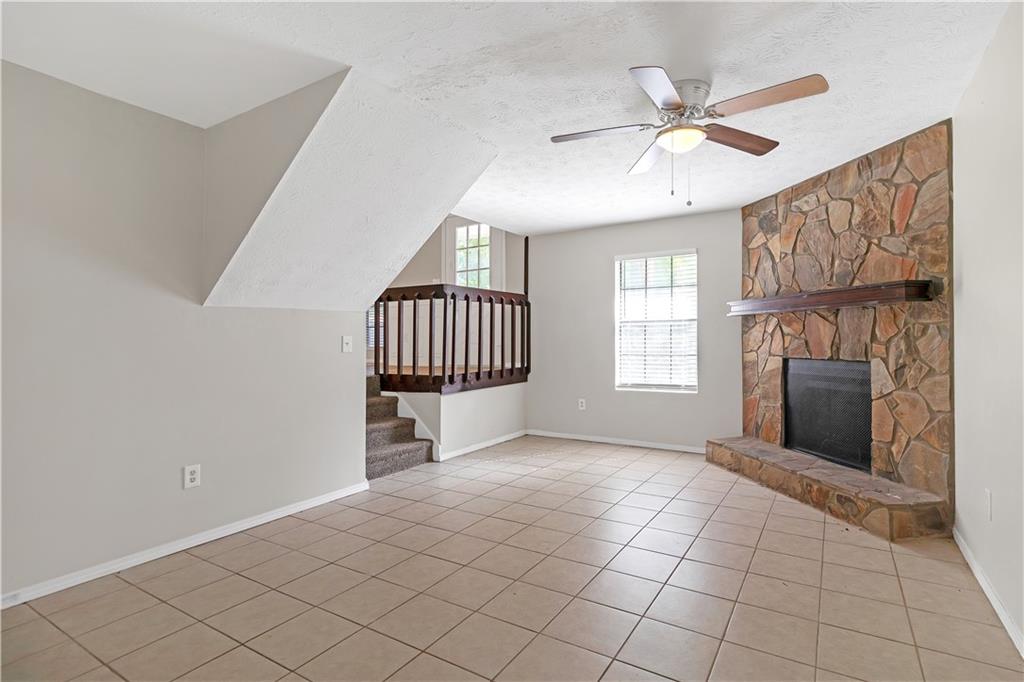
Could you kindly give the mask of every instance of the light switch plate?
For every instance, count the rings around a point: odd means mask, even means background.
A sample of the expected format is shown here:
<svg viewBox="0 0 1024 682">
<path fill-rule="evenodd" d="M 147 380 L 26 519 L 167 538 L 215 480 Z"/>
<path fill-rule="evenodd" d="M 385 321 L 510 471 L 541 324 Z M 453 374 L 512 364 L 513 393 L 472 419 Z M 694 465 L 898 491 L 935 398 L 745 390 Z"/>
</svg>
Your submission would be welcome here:
<svg viewBox="0 0 1024 682">
<path fill-rule="evenodd" d="M 343 336 L 342 343 L 342 353 L 351 353 L 353 350 L 353 336 Z"/>
</svg>

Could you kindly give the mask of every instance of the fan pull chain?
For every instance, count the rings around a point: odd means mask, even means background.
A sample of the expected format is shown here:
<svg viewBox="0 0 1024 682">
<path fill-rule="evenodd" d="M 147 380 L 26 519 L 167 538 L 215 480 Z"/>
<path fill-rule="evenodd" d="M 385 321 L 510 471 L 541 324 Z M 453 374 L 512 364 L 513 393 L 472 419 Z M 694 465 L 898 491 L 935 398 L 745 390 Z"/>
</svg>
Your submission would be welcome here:
<svg viewBox="0 0 1024 682">
<path fill-rule="evenodd" d="M 670 196 L 674 196 L 674 164 L 675 154 L 671 152 L 670 157 Z"/>
<path fill-rule="evenodd" d="M 692 206 L 692 201 L 690 200 L 691 192 L 691 163 L 688 157 L 687 164 L 687 199 L 686 203 L 687 207 Z"/>
</svg>

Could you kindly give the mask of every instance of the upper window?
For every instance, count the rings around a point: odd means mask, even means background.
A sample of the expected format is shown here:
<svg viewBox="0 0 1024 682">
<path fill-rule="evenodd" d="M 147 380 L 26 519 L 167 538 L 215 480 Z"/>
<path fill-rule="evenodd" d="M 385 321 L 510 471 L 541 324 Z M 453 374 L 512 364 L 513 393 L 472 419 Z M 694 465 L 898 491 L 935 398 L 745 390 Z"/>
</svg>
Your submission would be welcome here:
<svg viewBox="0 0 1024 682">
<path fill-rule="evenodd" d="M 485 224 L 473 224 L 456 227 L 456 285 L 485 288 L 490 288 L 491 284 L 490 251 L 490 227 Z"/>
<path fill-rule="evenodd" d="M 693 250 L 665 255 L 642 257 L 624 257 L 616 260 L 616 388 L 689 391 L 697 391 L 697 254 Z"/>
</svg>

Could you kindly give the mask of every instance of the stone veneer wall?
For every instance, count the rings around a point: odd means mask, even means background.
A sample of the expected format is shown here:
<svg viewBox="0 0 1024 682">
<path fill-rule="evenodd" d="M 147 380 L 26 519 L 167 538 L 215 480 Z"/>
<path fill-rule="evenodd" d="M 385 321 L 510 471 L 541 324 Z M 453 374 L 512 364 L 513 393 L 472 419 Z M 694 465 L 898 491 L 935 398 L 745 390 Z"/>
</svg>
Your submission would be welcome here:
<svg viewBox="0 0 1024 682">
<path fill-rule="evenodd" d="M 953 441 L 951 340 L 950 161 L 950 121 L 944 121 L 743 208 L 743 298 L 757 298 L 835 287 L 910 279 L 931 279 L 937 294 L 935 301 L 751 316 L 743 317 L 743 433 L 778 445 L 783 443 L 782 361 L 788 357 L 871 361 L 872 407 L 872 473 L 953 500 Z"/>
</svg>

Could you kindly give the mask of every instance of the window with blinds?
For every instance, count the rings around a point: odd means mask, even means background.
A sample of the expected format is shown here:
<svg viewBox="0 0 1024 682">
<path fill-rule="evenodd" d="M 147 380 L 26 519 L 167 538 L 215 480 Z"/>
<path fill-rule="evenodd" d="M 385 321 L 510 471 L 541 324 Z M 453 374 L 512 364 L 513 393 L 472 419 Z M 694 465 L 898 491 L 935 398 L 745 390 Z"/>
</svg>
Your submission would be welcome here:
<svg viewBox="0 0 1024 682">
<path fill-rule="evenodd" d="M 373 348 L 376 344 L 376 334 L 377 330 L 376 317 L 376 305 L 367 310 L 366 315 L 366 323 L 365 328 L 366 344 L 367 348 Z"/>
<path fill-rule="evenodd" d="M 694 250 L 674 254 L 639 257 L 624 257 L 616 260 L 616 388 L 696 391 L 698 382 L 697 363 L 697 255 Z"/>
</svg>

